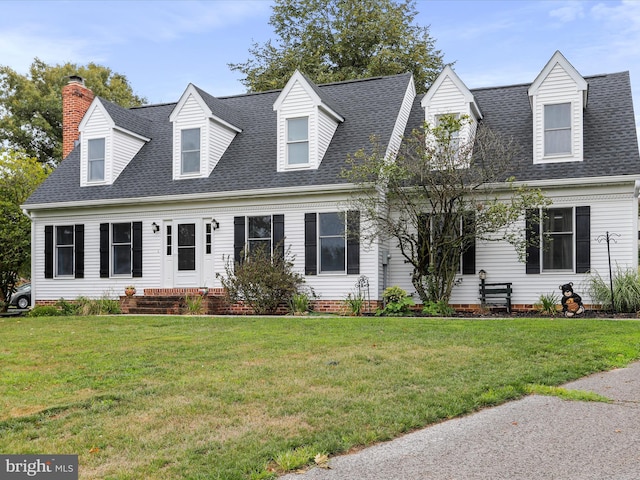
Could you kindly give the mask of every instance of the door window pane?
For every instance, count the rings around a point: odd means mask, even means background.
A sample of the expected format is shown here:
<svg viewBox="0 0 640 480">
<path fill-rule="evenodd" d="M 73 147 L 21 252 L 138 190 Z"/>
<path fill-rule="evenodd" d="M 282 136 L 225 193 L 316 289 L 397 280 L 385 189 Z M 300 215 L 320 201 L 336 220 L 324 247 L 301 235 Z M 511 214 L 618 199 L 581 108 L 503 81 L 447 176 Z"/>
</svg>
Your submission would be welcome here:
<svg viewBox="0 0 640 480">
<path fill-rule="evenodd" d="M 192 271 L 196 269 L 196 251 L 195 244 L 196 246 L 195 224 L 179 224 L 178 227 L 178 270 L 183 271 Z"/>
</svg>

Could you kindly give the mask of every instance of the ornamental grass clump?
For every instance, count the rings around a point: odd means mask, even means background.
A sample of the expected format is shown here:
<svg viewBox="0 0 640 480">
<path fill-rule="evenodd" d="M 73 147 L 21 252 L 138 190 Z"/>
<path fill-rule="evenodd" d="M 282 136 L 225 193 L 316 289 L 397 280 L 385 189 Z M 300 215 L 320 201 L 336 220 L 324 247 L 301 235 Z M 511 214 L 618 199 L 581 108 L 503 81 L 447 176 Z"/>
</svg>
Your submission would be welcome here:
<svg viewBox="0 0 640 480">
<path fill-rule="evenodd" d="M 613 306 L 609 279 L 604 279 L 598 274 L 592 274 L 590 278 L 589 291 L 594 303 L 599 304 L 605 310 L 609 310 L 613 309 L 617 312 L 622 313 L 634 313 L 640 311 L 640 273 L 631 269 L 623 270 L 619 266 L 613 276 Z"/>
</svg>

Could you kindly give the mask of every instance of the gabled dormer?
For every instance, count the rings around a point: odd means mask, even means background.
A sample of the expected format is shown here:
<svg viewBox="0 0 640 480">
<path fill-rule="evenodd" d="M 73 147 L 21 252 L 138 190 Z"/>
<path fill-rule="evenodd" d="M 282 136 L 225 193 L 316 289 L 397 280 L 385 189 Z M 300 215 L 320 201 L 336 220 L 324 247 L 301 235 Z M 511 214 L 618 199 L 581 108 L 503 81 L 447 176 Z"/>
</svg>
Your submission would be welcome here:
<svg viewBox="0 0 640 480">
<path fill-rule="evenodd" d="M 95 97 L 79 125 L 78 130 L 80 134 L 80 186 L 111 185 L 143 146 L 150 140 L 149 131 L 149 120 L 145 119 L 126 109 L 100 98 Z"/>
<path fill-rule="evenodd" d="M 305 169 L 317 169 L 320 165 L 324 155 L 338 126 L 344 119 L 336 107 L 334 102 L 303 74 L 296 70 L 278 97 L 272 108 L 277 114 L 277 172 Z"/>
<path fill-rule="evenodd" d="M 540 163 L 576 161 L 583 161 L 583 148 L 584 110 L 587 105 L 588 84 L 585 80 L 560 52 L 556 51 L 552 57 L 528 89 L 528 93 L 533 115 L 533 163 Z"/>
<path fill-rule="evenodd" d="M 219 100 L 194 86 L 190 83 L 170 115 L 173 131 L 173 141 L 172 166 L 173 180 L 208 177 L 237 134 L 242 131 L 239 116 L 232 111 Z"/>
<path fill-rule="evenodd" d="M 421 104 L 425 112 L 425 122 L 433 127 L 437 126 L 442 115 L 452 115 L 469 119 L 463 122 L 457 140 L 460 146 L 473 141 L 478 122 L 483 117 L 473 95 L 450 66 L 446 66 L 422 99 Z"/>
</svg>

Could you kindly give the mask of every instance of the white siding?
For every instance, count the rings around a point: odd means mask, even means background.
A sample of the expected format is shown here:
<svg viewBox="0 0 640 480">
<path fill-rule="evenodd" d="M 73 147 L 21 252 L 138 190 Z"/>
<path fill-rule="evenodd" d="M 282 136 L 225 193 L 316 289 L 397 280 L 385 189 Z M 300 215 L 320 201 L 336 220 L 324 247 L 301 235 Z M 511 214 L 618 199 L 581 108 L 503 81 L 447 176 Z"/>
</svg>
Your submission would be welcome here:
<svg viewBox="0 0 640 480">
<path fill-rule="evenodd" d="M 144 145 L 145 141 L 127 134 L 116 129 L 113 133 L 113 159 L 111 171 L 111 183 L 117 179 L 120 174 L 138 152 Z"/>
<path fill-rule="evenodd" d="M 322 110 L 319 110 L 318 115 L 318 120 L 317 149 L 317 158 L 314 163 L 315 163 L 316 169 L 320 164 L 338 126 L 338 124 L 335 119 Z"/>
<path fill-rule="evenodd" d="M 34 299 L 39 300 L 75 299 L 79 296 L 98 298 L 104 295 L 117 296 L 123 292 L 124 286 L 134 284 L 140 293 L 145 288 L 170 287 L 171 272 L 166 271 L 165 228 L 166 222 L 175 222 L 185 219 L 198 219 L 205 223 L 215 218 L 221 227 L 213 232 L 212 255 L 202 254 L 199 260 L 204 267 L 199 286 L 220 287 L 220 280 L 215 277 L 216 273 L 225 274 L 224 264 L 229 258 L 233 259 L 233 220 L 235 216 L 284 214 L 286 246 L 291 246 L 291 252 L 295 257 L 294 268 L 304 275 L 304 213 L 343 211 L 346 196 L 325 194 L 319 197 L 309 195 L 276 199 L 251 199 L 232 201 L 199 202 L 187 207 L 168 203 L 147 208 L 137 207 L 119 207 L 81 209 L 61 215 L 34 212 L 34 229 L 37 233 L 33 248 L 33 271 Z M 143 276 L 139 278 L 99 278 L 99 223 L 129 222 L 143 221 Z M 83 279 L 44 279 L 44 225 L 81 224 L 85 225 L 85 274 Z M 306 276 L 307 283 L 321 299 L 341 300 L 354 290 L 357 279 L 361 274 L 369 277 L 371 299 L 375 298 L 380 288 L 378 277 L 378 250 L 363 243 L 360 251 L 360 275 L 338 274 Z M 150 225 L 154 222 L 161 226 L 160 232 L 154 234 Z M 204 233 L 198 241 L 204 242 Z"/>
<path fill-rule="evenodd" d="M 236 133 L 228 128 L 221 125 L 212 120 L 209 120 L 208 125 L 208 134 L 209 146 L 207 156 L 207 170 L 206 174 L 210 175 L 220 159 L 227 149 L 235 137 Z"/>
<path fill-rule="evenodd" d="M 591 270 L 608 280 L 608 269 L 607 248 L 603 238 L 607 231 L 619 235 L 611 245 L 611 261 L 615 272 L 616 265 L 623 269 L 637 269 L 637 198 L 634 197 L 633 183 L 626 186 L 612 187 L 593 187 L 579 191 L 559 190 L 545 193 L 553 202 L 552 207 L 567 207 L 590 206 L 591 260 Z M 543 272 L 539 274 L 525 274 L 525 263 L 519 262 L 515 249 L 505 242 L 476 242 L 476 272 L 483 268 L 487 273 L 487 282 L 513 282 L 513 304 L 534 305 L 542 294 L 559 293 L 559 285 L 570 282 L 574 282 L 574 289 L 583 299 L 586 304 L 591 302 L 588 290 L 590 274 L 579 274 L 568 272 Z M 410 280 L 411 267 L 405 264 L 399 250 L 392 241 L 389 285 L 398 285 L 410 292 L 415 292 Z M 479 304 L 478 293 L 479 281 L 477 275 L 459 275 L 463 282 L 454 288 L 451 304 Z M 524 219 L 519 225 L 524 236 Z"/>
<path fill-rule="evenodd" d="M 577 89 L 576 83 L 560 64 L 556 64 L 547 77 L 543 80 L 534 97 L 532 106 L 533 112 L 534 163 L 566 161 L 581 161 L 583 157 L 583 93 Z M 561 103 L 571 103 L 572 151 L 570 155 L 544 157 L 544 105 Z"/>
</svg>

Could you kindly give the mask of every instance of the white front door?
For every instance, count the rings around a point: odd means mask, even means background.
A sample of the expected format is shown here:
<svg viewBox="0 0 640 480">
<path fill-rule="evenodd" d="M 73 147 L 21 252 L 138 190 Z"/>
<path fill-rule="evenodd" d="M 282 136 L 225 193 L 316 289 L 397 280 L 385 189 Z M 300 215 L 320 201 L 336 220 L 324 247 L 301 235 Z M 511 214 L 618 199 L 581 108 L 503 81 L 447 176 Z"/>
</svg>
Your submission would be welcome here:
<svg viewBox="0 0 640 480">
<path fill-rule="evenodd" d="M 171 247 L 171 262 L 173 265 L 173 285 L 176 287 L 197 287 L 201 285 L 202 267 L 202 220 L 192 219 L 194 220 L 181 220 L 172 222 L 171 235 L 166 238 L 168 243 Z"/>
</svg>

